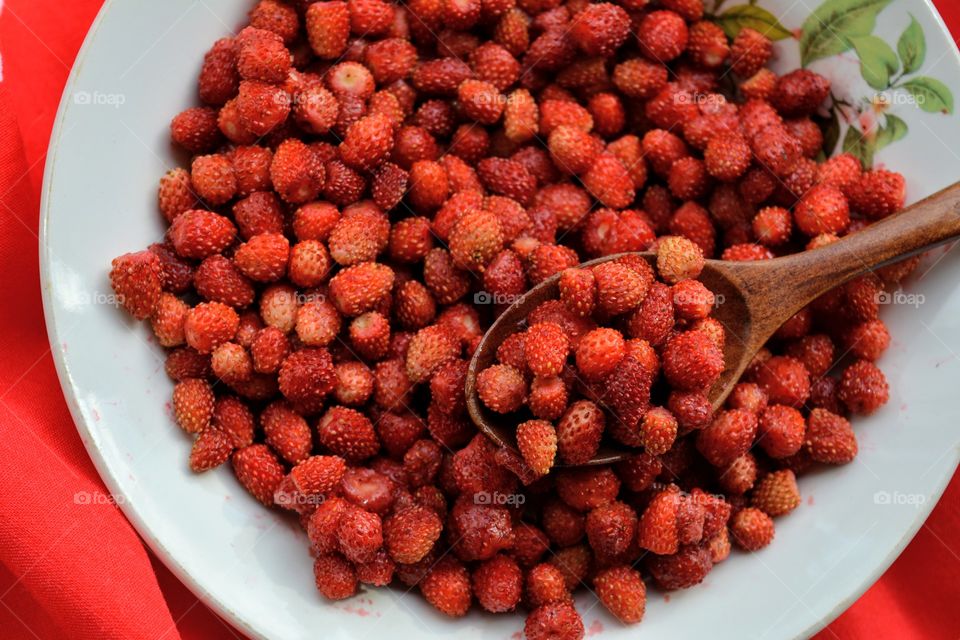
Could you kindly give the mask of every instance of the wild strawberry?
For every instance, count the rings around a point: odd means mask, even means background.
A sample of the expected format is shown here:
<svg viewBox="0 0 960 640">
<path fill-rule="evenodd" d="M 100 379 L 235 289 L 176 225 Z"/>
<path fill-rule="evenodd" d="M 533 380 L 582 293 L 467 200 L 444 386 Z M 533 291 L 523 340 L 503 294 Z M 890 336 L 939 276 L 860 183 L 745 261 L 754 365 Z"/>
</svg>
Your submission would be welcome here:
<svg viewBox="0 0 960 640">
<path fill-rule="evenodd" d="M 548 146 L 554 162 L 560 169 L 573 174 L 579 174 L 584 172 L 592 166 L 596 159 L 599 151 L 599 142 L 581 129 L 566 125 L 561 125 L 551 131 L 548 138 Z"/>
<path fill-rule="evenodd" d="M 592 510 L 587 514 L 585 528 L 589 543 L 596 553 L 605 557 L 612 557 L 623 553 L 635 540 L 637 528 L 637 516 L 632 508 L 621 502 L 613 502 Z"/>
<path fill-rule="evenodd" d="M 811 411 L 808 417 L 805 447 L 815 461 L 831 464 L 844 464 L 850 462 L 856 456 L 858 449 L 856 438 L 850 424 L 846 419 L 827 410 L 818 408 Z"/>
<path fill-rule="evenodd" d="M 181 214 L 175 219 L 168 232 L 168 236 L 178 254 L 183 257 L 201 259 L 219 252 L 232 244 L 236 231 L 233 225 L 227 218 L 208 211 L 198 210 L 190 210 Z"/>
<path fill-rule="evenodd" d="M 344 472 L 340 481 L 340 487 L 344 498 L 353 504 L 368 511 L 379 514 L 387 512 L 393 503 L 393 493 L 396 487 L 395 483 L 386 476 L 372 469 L 361 467 L 351 467 Z"/>
<path fill-rule="evenodd" d="M 771 517 L 758 508 L 749 507 L 739 511 L 731 517 L 730 530 L 733 541 L 742 548 L 748 551 L 756 551 L 770 544 L 774 536 L 774 525 Z"/>
<path fill-rule="evenodd" d="M 198 201 L 197 196 L 193 191 L 189 172 L 182 168 L 177 168 L 169 171 L 161 178 L 158 191 L 158 201 L 159 207 L 167 222 L 172 223 L 175 218 L 185 211 L 195 208 Z"/>
<path fill-rule="evenodd" d="M 553 376 L 559 374 L 562 369 L 569 351 L 569 342 L 562 328 L 557 323 L 537 323 L 527 330 L 525 355 L 527 368 L 538 376 Z"/>
<path fill-rule="evenodd" d="M 237 190 L 237 184 L 233 166 L 227 158 L 220 154 L 207 155 L 194 157 L 191 167 L 191 184 L 194 192 L 201 198 L 211 205 L 216 206 L 226 203 L 233 198 Z"/>
<path fill-rule="evenodd" d="M 357 585 L 357 580 L 355 568 L 351 563 L 338 554 L 334 553 L 326 555 L 318 555 L 314 562 L 314 572 L 317 589 L 327 600 L 341 600 L 352 596 L 356 593 Z"/>
<path fill-rule="evenodd" d="M 657 62 L 666 63 L 678 57 L 687 48 L 689 33 L 683 18 L 671 11 L 655 11 L 645 16 L 637 27 L 636 33 L 640 46 L 641 52 L 651 60 Z"/>
<path fill-rule="evenodd" d="M 731 52 L 725 32 L 717 25 L 708 21 L 698 21 L 690 26 L 688 36 L 687 53 L 694 65 L 709 70 L 720 68 L 727 60 Z"/>
<path fill-rule="evenodd" d="M 458 86 L 458 99 L 465 116 L 481 124 L 492 125 L 499 121 L 504 109 L 506 100 L 494 84 L 482 80 L 466 79 Z"/>
<path fill-rule="evenodd" d="M 233 309 L 219 302 L 210 302 L 199 304 L 188 311 L 184 324 L 184 333 L 187 344 L 202 353 L 210 353 L 219 345 L 232 339 L 236 333 L 239 322 L 239 317 Z"/>
<path fill-rule="evenodd" d="M 208 107 L 192 107 L 175 116 L 170 125 L 171 135 L 174 142 L 188 151 L 192 154 L 201 154 L 213 150 L 223 139 L 217 123 L 217 111 Z"/>
<path fill-rule="evenodd" d="M 366 311 L 373 309 L 390 290 L 393 284 L 394 276 L 393 270 L 382 264 L 371 262 L 363 262 L 338 272 L 329 282 L 329 297 L 339 312 L 348 317 L 354 317 Z"/>
<path fill-rule="evenodd" d="M 666 555 L 676 553 L 679 544 L 678 539 L 677 517 L 679 506 L 679 494 L 674 487 L 659 492 L 651 500 L 638 521 L 638 543 L 640 547 L 660 555 Z"/>
<path fill-rule="evenodd" d="M 645 585 L 639 572 L 629 566 L 619 566 L 607 569 L 596 575 L 593 580 L 594 587 L 601 602 L 617 619 L 624 623 L 635 623 L 640 622 L 644 615 L 646 599 L 646 590 Z"/>
<path fill-rule="evenodd" d="M 244 402 L 233 396 L 222 396 L 216 400 L 212 422 L 212 428 L 220 431 L 230 437 L 234 447 L 243 447 L 252 444 L 254 433 L 254 425 L 253 414 Z"/>
<path fill-rule="evenodd" d="M 374 260 L 386 247 L 389 241 L 390 226 L 387 217 L 378 210 L 360 210 L 341 217 L 331 231 L 328 242 L 331 258 L 339 264 L 347 266 Z"/>
<path fill-rule="evenodd" d="M 657 62 L 652 62 L 639 58 L 630 58 L 618 64 L 613 70 L 613 83 L 626 97 L 643 100 L 649 99 L 660 92 L 667 83 L 668 75 L 666 67 Z"/>
<path fill-rule="evenodd" d="M 415 210 L 419 212 L 426 212 L 435 210 L 441 206 L 447 198 L 449 191 L 449 186 L 443 166 L 433 160 L 418 160 L 410 167 L 410 188 L 408 194 L 408 200 Z"/>
<path fill-rule="evenodd" d="M 794 472 L 788 468 L 778 471 L 772 472 L 763 477 L 753 490 L 751 497 L 751 505 L 759 509 L 768 515 L 774 517 L 788 513 L 797 507 L 800 503 L 801 497 L 798 489 Z"/>
<path fill-rule="evenodd" d="M 472 271 L 484 272 L 486 266 L 503 247 L 503 236 L 501 226 L 495 214 L 484 211 L 473 211 L 463 214 L 454 225 L 449 237 L 449 250 L 457 266 Z"/>
<path fill-rule="evenodd" d="M 521 423 L 517 428 L 517 445 L 525 461 L 536 474 L 540 476 L 546 475 L 553 465 L 557 449 L 557 435 L 553 425 L 544 420 L 532 420 Z"/>
<path fill-rule="evenodd" d="M 571 595 L 564 579 L 563 573 L 553 565 L 546 563 L 541 563 L 531 567 L 526 576 L 525 597 L 530 606 L 535 608 L 545 604 L 571 601 Z"/>
<path fill-rule="evenodd" d="M 418 488 L 428 485 L 433 482 L 440 467 L 443 455 L 439 445 L 431 439 L 422 439 L 413 443 L 405 453 L 403 459 L 403 468 L 410 488 Z"/>
<path fill-rule="evenodd" d="M 348 4 L 339 0 L 334 0 L 328 2 L 314 3 L 309 6 L 305 16 L 305 24 L 308 40 L 312 49 L 317 56 L 326 59 L 338 58 L 345 51 L 350 30 L 350 15 Z"/>
<path fill-rule="evenodd" d="M 284 469 L 267 445 L 263 444 L 254 444 L 236 450 L 231 457 L 232 466 L 238 480 L 251 495 L 266 506 L 272 505 L 274 494 L 284 476 Z"/>
<path fill-rule="evenodd" d="M 872 414 L 889 400 L 889 386 L 882 371 L 871 362 L 864 360 L 858 360 L 845 369 L 841 377 L 838 389 L 838 396 L 851 412 L 864 415 Z"/>
<path fill-rule="evenodd" d="M 629 206 L 635 199 L 634 180 L 627 168 L 616 156 L 610 153 L 600 153 L 580 178 L 587 191 L 603 205 L 617 209 Z"/>
<path fill-rule="evenodd" d="M 254 236 L 247 242 L 237 248 L 233 260 L 236 267 L 246 276 L 252 280 L 259 282 L 270 282 L 280 279 L 285 275 L 289 254 L 289 241 L 280 233 L 265 233 Z"/>
<path fill-rule="evenodd" d="M 395 569 L 395 564 L 384 551 L 380 550 L 374 554 L 373 559 L 367 562 L 355 564 L 356 573 L 359 582 L 373 586 L 387 586 L 392 580 Z"/>
<path fill-rule="evenodd" d="M 772 404 L 783 404 L 789 406 L 798 406 L 804 402 L 809 394 L 810 385 L 809 374 L 801 362 L 789 357 L 776 356 L 768 360 L 757 369 L 754 375 L 755 381 L 766 392 Z"/>
<path fill-rule="evenodd" d="M 256 28 L 271 31 L 281 36 L 285 43 L 290 43 L 296 38 L 299 26 L 299 20 L 295 8 L 276 0 L 261 0 L 249 13 L 250 24 Z"/>
<path fill-rule="evenodd" d="M 532 41 L 522 61 L 525 66 L 531 69 L 542 72 L 549 72 L 558 70 L 573 62 L 576 55 L 576 46 L 568 31 L 568 26 L 564 25 L 550 26 L 542 33 Z"/>
<path fill-rule="evenodd" d="M 726 411 L 720 412 L 709 426 L 702 430 L 697 437 L 697 448 L 710 463 L 718 467 L 725 467 L 747 452 L 752 444 L 757 431 L 758 422 L 756 415 L 740 409 L 733 409 Z"/>
<path fill-rule="evenodd" d="M 846 195 L 849 189 L 859 182 L 863 173 L 860 159 L 849 153 L 842 153 L 827 160 L 818 166 L 817 180 L 818 184 L 826 184 L 841 190 Z"/>
<path fill-rule="evenodd" d="M 725 261 L 743 261 L 764 260 L 773 259 L 774 256 L 770 249 L 758 244 L 751 243 L 747 244 L 735 244 L 725 249 L 720 258 Z"/>
<path fill-rule="evenodd" d="M 463 564 L 455 558 L 448 556 L 441 559 L 429 568 L 426 574 L 420 582 L 420 588 L 426 600 L 441 612 L 453 617 L 459 617 L 465 615 L 469 609 L 471 602 L 471 586 L 469 572 Z"/>
<path fill-rule="evenodd" d="M 303 405 L 315 411 L 322 401 L 335 385 L 335 372 L 328 350 L 321 348 L 304 348 L 289 355 L 282 363 L 278 378 L 280 392 L 295 405 Z"/>
<path fill-rule="evenodd" d="M 370 421 L 363 413 L 344 407 L 332 406 L 324 415 L 316 425 L 320 443 L 335 454 L 340 456 L 351 462 L 358 462 L 376 454 L 380 445 L 373 427 Z"/>
<path fill-rule="evenodd" d="M 556 477 L 556 486 L 558 495 L 566 504 L 580 511 L 588 511 L 610 503 L 615 500 L 620 488 L 620 482 L 611 469 L 598 467 L 586 467 L 584 468 L 564 471 Z"/>
<path fill-rule="evenodd" d="M 770 103 L 783 115 L 787 117 L 796 117 L 813 115 L 830 93 L 830 81 L 818 74 L 805 69 L 799 69 L 780 77 Z"/>
<path fill-rule="evenodd" d="M 242 237 L 246 240 L 263 233 L 283 233 L 284 215 L 281 206 L 276 196 L 271 193 L 263 192 L 255 192 L 235 203 L 233 207 L 233 216 Z"/>
<path fill-rule="evenodd" d="M 340 550 L 349 561 L 356 563 L 371 562 L 376 556 L 383 542 L 381 518 L 377 515 L 359 508 L 349 508 L 344 511 L 339 520 L 337 536 Z"/>
<path fill-rule="evenodd" d="M 237 68 L 242 80 L 256 80 L 271 83 L 279 83 L 285 80 L 291 68 L 291 54 L 287 49 L 281 36 L 272 32 L 251 26 L 242 30 L 235 39 L 238 46 Z"/>
<path fill-rule="evenodd" d="M 298 240 L 316 240 L 324 242 L 328 239 L 330 233 L 340 217 L 340 213 L 334 205 L 324 202 L 315 202 L 302 205 L 294 212 L 292 225 L 294 233 Z"/>
<path fill-rule="evenodd" d="M 840 233 L 846 230 L 850 222 L 849 207 L 847 200 L 839 189 L 825 184 L 821 184 L 812 188 L 805 194 L 797 205 L 793 215 L 800 231 L 809 236 L 814 236 L 825 233 Z"/>
<path fill-rule="evenodd" d="M 589 379 L 596 380 L 601 379 L 613 370 L 625 354 L 625 342 L 622 334 L 612 328 L 600 328 L 588 332 L 579 342 L 576 348 L 576 361 L 579 372 Z"/>
<path fill-rule="evenodd" d="M 482 371 L 477 378 L 477 392 L 485 406 L 498 413 L 509 413 L 518 409 L 526 399 L 527 387 L 522 375 L 519 371 L 507 365 L 494 365 Z"/>
<path fill-rule="evenodd" d="M 290 97 L 283 89 L 278 86 L 254 80 L 245 80 L 241 82 L 235 104 L 239 124 L 243 131 L 249 132 L 254 138 L 266 135 L 281 125 L 287 118 L 290 112 Z M 224 114 L 221 110 L 220 120 L 222 130 Z"/>
<path fill-rule="evenodd" d="M 210 354 L 202 354 L 189 347 L 181 347 L 170 351 L 165 361 L 164 369 L 170 379 L 180 381 L 190 378 L 203 378 L 210 374 Z"/>
<path fill-rule="evenodd" d="M 640 437 L 646 452 L 655 455 L 659 455 L 669 450 L 673 445 L 677 435 L 678 425 L 677 420 L 669 410 L 659 407 L 654 407 L 643 417 L 640 429 Z"/>
<path fill-rule="evenodd" d="M 674 388 L 685 390 L 705 389 L 714 383 L 719 377 L 723 369 L 723 354 L 717 346 L 707 335 L 697 331 L 686 331 L 678 334 L 668 340 L 662 354 L 664 375 Z"/>
<path fill-rule="evenodd" d="M 558 284 L 561 299 L 570 311 L 581 317 L 587 317 L 591 315 L 596 305 L 597 294 L 595 277 L 592 270 L 575 268 L 563 270 Z"/>
<path fill-rule="evenodd" d="M 772 55 L 772 43 L 770 39 L 754 29 L 748 27 L 742 29 L 734 39 L 731 48 L 731 66 L 738 75 L 746 79 L 752 77 L 764 67 Z"/>
<path fill-rule="evenodd" d="M 795 454 L 802 446 L 806 427 L 803 417 L 795 408 L 775 404 L 765 408 L 760 414 L 758 433 L 759 437 L 758 443 L 768 455 L 774 458 L 784 458 Z"/>
<path fill-rule="evenodd" d="M 640 304 L 646 295 L 653 280 L 652 269 L 644 262 L 642 267 L 631 268 L 617 262 L 605 262 L 592 268 L 596 282 L 598 307 L 604 312 L 611 315 L 619 315 L 633 310 Z"/>
<path fill-rule="evenodd" d="M 189 460 L 191 470 L 199 473 L 214 468 L 227 461 L 230 457 L 235 445 L 230 436 L 216 429 L 209 428 L 202 431 L 194 441 Z"/>
<path fill-rule="evenodd" d="M 393 146 L 393 124 L 385 115 L 375 114 L 361 118 L 350 126 L 345 137 L 338 150 L 341 158 L 346 165 L 359 170 L 366 171 L 374 169 L 384 162 L 389 156 Z"/>
<path fill-rule="evenodd" d="M 588 56 L 610 57 L 625 42 L 630 31 L 630 19 L 627 13 L 619 6 L 608 3 L 598 3 L 589 5 L 574 16 L 570 30 L 570 36 L 580 49 Z"/>
<path fill-rule="evenodd" d="M 693 321 L 706 319 L 715 306 L 715 296 L 707 287 L 697 280 L 688 279 L 675 284 L 671 289 L 672 298 L 677 316 L 682 320 Z"/>
<path fill-rule="evenodd" d="M 235 342 L 225 342 L 214 349 L 211 355 L 211 367 L 213 375 L 226 383 L 233 385 L 240 384 L 250 380 L 253 373 L 251 358 L 246 348 Z"/>
<path fill-rule="evenodd" d="M 704 155 L 705 166 L 708 173 L 717 179 L 728 182 L 738 179 L 749 169 L 752 161 L 751 147 L 739 133 L 725 133 L 712 137 L 705 148 Z"/>
<path fill-rule="evenodd" d="M 387 38 L 369 44 L 364 51 L 364 62 L 378 84 L 384 86 L 396 81 L 405 79 L 410 74 L 417 62 L 417 52 L 413 44 L 408 41 L 398 38 Z"/>
<path fill-rule="evenodd" d="M 111 264 L 110 279 L 112 288 L 120 303 L 131 315 L 140 320 L 146 319 L 157 311 L 161 301 L 163 270 L 159 256 L 153 251 L 141 251 L 134 253 L 128 253 L 114 259 Z"/>
<path fill-rule="evenodd" d="M 292 204 L 300 204 L 315 199 L 323 187 L 325 178 L 324 168 L 313 149 L 296 139 L 287 139 L 277 147 L 270 169 L 272 181 L 276 190 L 283 200 Z"/>
<path fill-rule="evenodd" d="M 406 359 L 406 370 L 410 380 L 416 383 L 427 381 L 439 367 L 457 356 L 459 352 L 459 346 L 449 333 L 439 325 L 431 325 L 417 332 L 410 344 Z"/>
<path fill-rule="evenodd" d="M 648 555 L 646 565 L 658 586 L 663 589 L 668 590 L 682 589 L 691 587 L 702 582 L 712 567 L 712 561 L 710 551 L 699 545 L 686 545 L 673 555 Z"/>
<path fill-rule="evenodd" d="M 846 191 L 850 199 L 850 203 L 853 209 L 874 220 L 883 218 L 897 212 L 904 206 L 906 184 L 901 174 L 885 170 L 875 170 L 863 173 L 858 180 L 849 184 Z"/>
<path fill-rule="evenodd" d="M 442 523 L 436 513 L 429 509 L 418 506 L 413 506 L 396 512 L 387 518 L 383 523 L 384 546 L 392 559 L 399 563 L 409 564 L 419 561 L 429 552 L 440 535 L 442 527 Z"/>
<path fill-rule="evenodd" d="M 584 636 L 584 628 L 582 620 L 571 602 L 554 602 L 541 605 L 529 614 L 525 623 L 524 631 L 525 637 L 529 640 L 575 640 Z"/>
<path fill-rule="evenodd" d="M 537 284 L 562 271 L 578 264 L 580 260 L 576 252 L 564 245 L 548 244 L 539 244 L 527 258 L 527 276 L 532 284 Z"/>
<path fill-rule="evenodd" d="M 202 379 L 190 378 L 182 381 L 175 385 L 173 394 L 172 405 L 175 419 L 179 426 L 189 433 L 199 433 L 208 427 L 213 416 L 214 404 L 214 397 L 210 385 Z"/>
<path fill-rule="evenodd" d="M 477 166 L 478 176 L 485 187 L 494 193 L 511 198 L 526 206 L 531 202 L 536 188 L 536 178 L 527 170 L 525 166 L 514 160 L 492 157 L 481 160 Z"/>
<path fill-rule="evenodd" d="M 371 371 L 365 364 L 358 362 L 346 362 L 335 365 L 337 380 L 334 395 L 339 403 L 350 406 L 361 406 L 369 399 L 373 392 L 374 386 L 374 377 Z"/>
<path fill-rule="evenodd" d="M 328 346 L 338 334 L 342 324 L 342 320 L 335 307 L 329 302 L 325 300 L 309 300 L 295 310 L 295 329 L 297 337 L 302 344 L 315 347 Z"/>
<path fill-rule="evenodd" d="M 499 554 L 490 559 L 482 562 L 474 570 L 472 577 L 473 591 L 479 603 L 485 610 L 496 613 L 513 610 L 520 600 L 523 588 L 523 574 L 516 561 L 505 555 Z"/>
<path fill-rule="evenodd" d="M 371 184 L 371 190 L 374 201 L 382 208 L 388 211 L 396 207 L 400 202 L 407 189 L 409 181 L 409 173 L 395 164 L 386 162 L 374 173 Z"/>
<path fill-rule="evenodd" d="M 213 46 L 205 55 L 199 78 L 199 93 L 201 100 L 205 103 L 213 105 L 222 105 L 236 95 L 240 80 L 236 67 L 237 55 L 237 47 L 233 38 L 223 38 L 215 42 Z"/>
</svg>

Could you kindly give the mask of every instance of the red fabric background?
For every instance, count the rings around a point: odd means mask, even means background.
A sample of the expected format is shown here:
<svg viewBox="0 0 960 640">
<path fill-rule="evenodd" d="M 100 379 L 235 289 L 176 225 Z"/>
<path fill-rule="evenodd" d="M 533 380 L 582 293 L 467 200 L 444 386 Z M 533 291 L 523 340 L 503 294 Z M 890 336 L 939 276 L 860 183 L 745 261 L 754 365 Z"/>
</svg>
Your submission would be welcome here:
<svg viewBox="0 0 960 640">
<path fill-rule="evenodd" d="M 5 300 L 0 320 L 0 461 L 0 636 L 17 640 L 57 638 L 150 640 L 239 638 L 243 637 L 199 602 L 146 548 L 118 509 L 110 505 L 77 506 L 73 496 L 78 491 L 107 493 L 82 447 L 62 398 L 47 343 L 38 287 L 37 236 L 39 196 L 48 140 L 61 93 L 75 55 L 102 0 L 7 0 L 0 16 L 0 51 L 3 57 L 3 82 L 0 86 L 0 271 L 3 275 Z M 960 537 L 960 478 L 955 477 L 943 499 L 910 545 L 886 574 L 853 606 L 816 637 L 820 639 L 896 638 L 955 639 L 960 635 L 960 553 L 952 546 Z M 960 33 L 960 6 L 952 0 L 936 0 L 954 34 Z"/>
</svg>

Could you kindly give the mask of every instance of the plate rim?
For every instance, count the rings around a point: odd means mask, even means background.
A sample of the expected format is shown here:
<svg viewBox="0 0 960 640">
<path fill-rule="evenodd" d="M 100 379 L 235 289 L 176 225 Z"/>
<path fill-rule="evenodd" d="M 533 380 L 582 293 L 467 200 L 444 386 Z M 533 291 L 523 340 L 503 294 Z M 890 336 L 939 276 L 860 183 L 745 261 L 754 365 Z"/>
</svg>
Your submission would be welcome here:
<svg viewBox="0 0 960 640">
<path fill-rule="evenodd" d="M 68 104 L 89 51 L 93 47 L 105 17 L 114 7 L 118 0 L 105 0 L 92 23 L 74 60 L 61 96 L 47 148 L 39 212 L 38 247 L 40 286 L 44 319 L 50 350 L 63 397 L 85 449 L 104 484 L 113 496 L 119 496 L 116 505 L 157 558 L 187 587 L 196 598 L 247 636 L 261 640 L 269 640 L 267 635 L 205 588 L 160 540 L 157 534 L 115 476 L 99 445 L 99 438 L 91 427 L 92 416 L 87 416 L 77 399 L 77 391 L 60 337 L 56 320 L 50 275 L 50 194 L 53 188 L 60 140 L 63 134 Z M 952 470 L 939 478 L 929 500 L 915 510 L 915 515 L 906 531 L 886 554 L 864 577 L 862 581 L 820 619 L 811 621 L 795 638 L 809 638 L 824 628 L 856 602 L 889 568 L 924 525 L 960 466 L 960 449 L 954 448 L 947 457 L 953 461 Z M 932 0 L 922 0 L 939 28 L 956 63 L 960 69 L 960 48 Z"/>
</svg>

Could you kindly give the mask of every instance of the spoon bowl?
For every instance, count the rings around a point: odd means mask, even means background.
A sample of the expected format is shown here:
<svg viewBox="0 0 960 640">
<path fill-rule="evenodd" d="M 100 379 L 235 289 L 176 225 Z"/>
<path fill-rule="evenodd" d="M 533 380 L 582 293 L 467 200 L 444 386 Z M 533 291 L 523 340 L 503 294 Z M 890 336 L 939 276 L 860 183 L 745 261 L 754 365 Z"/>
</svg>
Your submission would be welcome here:
<svg viewBox="0 0 960 640">
<path fill-rule="evenodd" d="M 725 327 L 724 372 L 708 393 L 714 411 L 720 408 L 757 353 L 783 323 L 819 296 L 861 275 L 908 258 L 960 236 L 960 182 L 894 215 L 820 248 L 774 259 L 745 262 L 707 260 L 698 279 L 717 296 L 717 306 L 712 316 Z M 530 312 L 545 301 L 559 299 L 558 273 L 530 289 L 499 316 L 483 337 L 469 365 L 465 388 L 468 411 L 476 426 L 498 446 L 516 449 L 515 428 L 520 421 L 514 417 L 498 415 L 486 408 L 480 400 L 476 388 L 477 374 L 496 362 L 496 350 L 508 336 L 525 328 L 526 319 Z M 587 465 L 609 464 L 623 460 L 638 451 L 605 443 Z M 580 264 L 586 267 L 617 259 L 629 254 L 617 254 Z M 637 253 L 654 266 L 656 258 L 654 252 Z"/>
</svg>

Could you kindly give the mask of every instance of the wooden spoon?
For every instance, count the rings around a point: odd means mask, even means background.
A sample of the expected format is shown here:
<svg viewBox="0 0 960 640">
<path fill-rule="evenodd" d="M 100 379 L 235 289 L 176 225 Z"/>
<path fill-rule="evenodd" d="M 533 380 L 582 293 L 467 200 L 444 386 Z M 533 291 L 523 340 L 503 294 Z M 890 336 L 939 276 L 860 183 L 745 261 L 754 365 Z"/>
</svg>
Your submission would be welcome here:
<svg viewBox="0 0 960 640">
<path fill-rule="evenodd" d="M 894 215 L 824 247 L 770 260 L 747 262 L 708 261 L 699 279 L 722 300 L 713 315 L 726 328 L 725 370 L 709 394 L 714 409 L 719 408 L 756 354 L 784 322 L 822 294 L 864 273 L 905 259 L 960 236 L 960 182 Z M 498 445 L 516 449 L 514 434 L 517 419 L 492 413 L 480 402 L 476 389 L 476 376 L 495 362 L 496 350 L 509 335 L 523 329 L 526 316 L 542 302 L 559 298 L 557 274 L 532 288 L 500 315 L 483 337 L 470 363 L 465 388 L 468 410 L 477 427 Z M 637 451 L 604 446 L 587 465 L 607 464 L 624 459 Z M 619 254 L 587 262 L 580 266 L 589 266 L 627 255 Z M 651 264 L 656 260 L 653 253 L 641 253 Z"/>
</svg>

